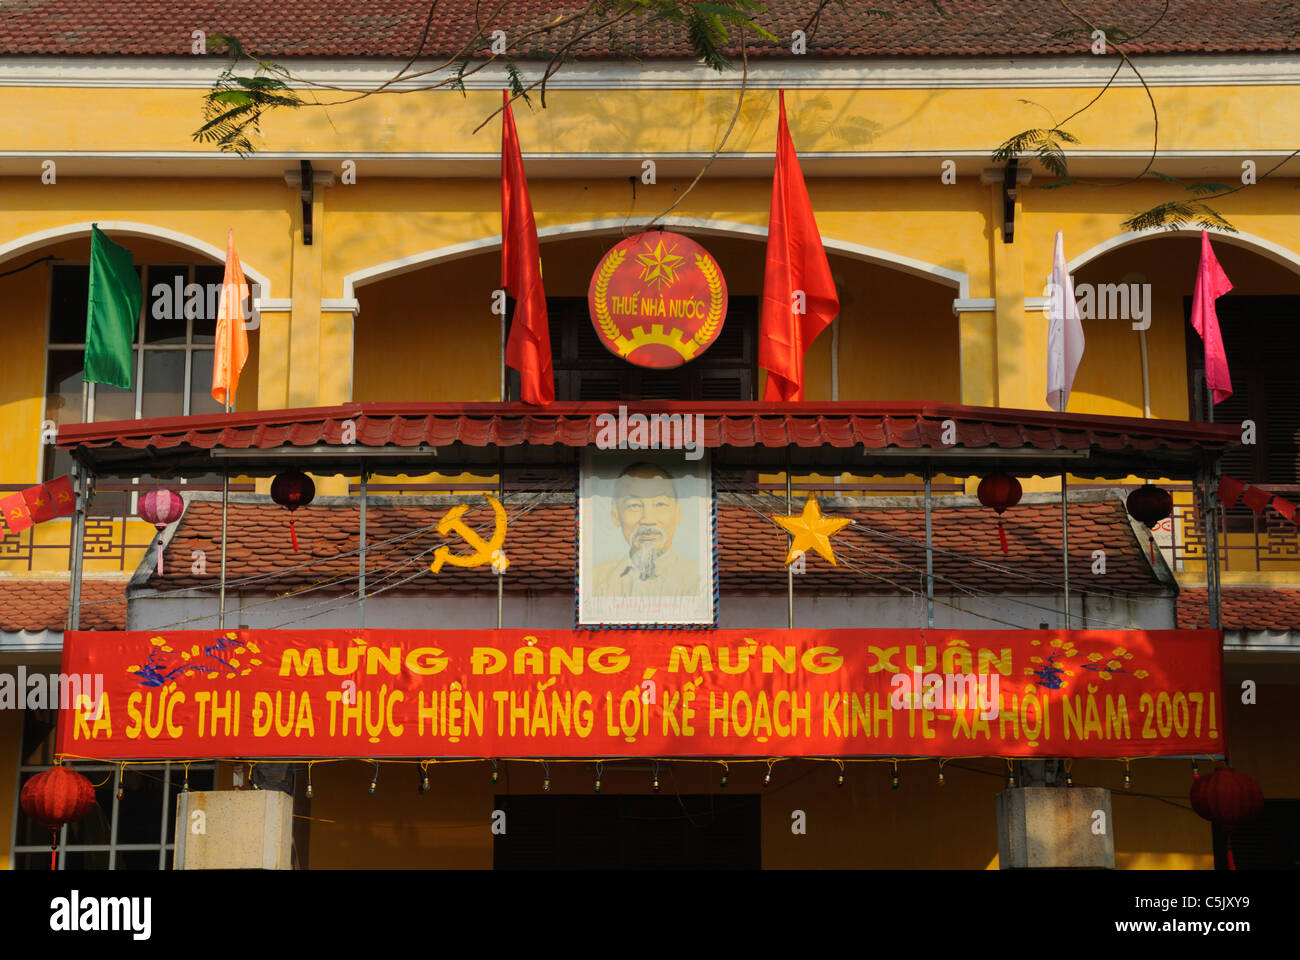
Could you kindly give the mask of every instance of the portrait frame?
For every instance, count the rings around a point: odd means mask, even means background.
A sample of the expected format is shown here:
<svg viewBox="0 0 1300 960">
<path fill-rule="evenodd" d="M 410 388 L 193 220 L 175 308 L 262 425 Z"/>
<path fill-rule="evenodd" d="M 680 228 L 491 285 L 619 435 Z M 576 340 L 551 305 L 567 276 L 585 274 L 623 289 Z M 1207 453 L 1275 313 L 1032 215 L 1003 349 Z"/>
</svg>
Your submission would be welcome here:
<svg viewBox="0 0 1300 960">
<path fill-rule="evenodd" d="M 681 451 L 588 450 L 581 456 L 575 493 L 575 625 L 580 629 L 711 629 L 718 624 L 718 598 L 716 489 L 707 451 L 697 460 L 684 459 Z M 680 513 L 666 550 L 659 551 L 661 534 L 666 527 L 663 485 L 655 470 L 666 474 Z M 626 471 L 630 481 L 639 481 L 633 492 L 658 494 L 658 504 L 642 504 L 639 497 L 622 500 L 630 508 L 620 513 L 615 491 Z M 647 571 L 646 550 L 656 553 L 652 571 Z M 656 592 L 650 580 L 663 580 L 663 593 Z M 642 545 L 639 560 L 633 542 Z"/>
</svg>

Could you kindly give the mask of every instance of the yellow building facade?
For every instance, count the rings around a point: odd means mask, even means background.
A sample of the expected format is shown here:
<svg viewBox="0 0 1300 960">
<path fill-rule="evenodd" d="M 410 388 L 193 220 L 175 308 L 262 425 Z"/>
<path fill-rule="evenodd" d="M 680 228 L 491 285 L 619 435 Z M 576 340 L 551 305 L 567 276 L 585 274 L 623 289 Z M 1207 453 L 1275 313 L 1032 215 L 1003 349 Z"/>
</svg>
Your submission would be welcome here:
<svg viewBox="0 0 1300 960">
<path fill-rule="evenodd" d="M 1199 227 L 1133 233 L 1123 223 L 1136 212 L 1185 195 L 1180 186 L 1141 174 L 1153 149 L 1160 173 L 1237 185 L 1251 168 L 1261 175 L 1292 149 L 1300 60 L 1245 54 L 1152 58 L 1146 79 L 1159 119 L 1158 143 L 1147 89 L 1127 76 L 1071 123 L 1070 172 L 1082 182 L 1059 188 L 1033 158 L 1023 158 L 1013 197 L 992 152 L 1004 138 L 1079 110 L 1105 81 L 1115 61 L 1086 57 L 752 61 L 747 78 L 686 63 L 583 62 L 552 80 L 545 103 L 513 105 L 539 233 L 547 297 L 585 299 L 593 268 L 610 246 L 650 221 L 700 241 L 721 264 L 732 298 L 760 297 L 780 88 L 840 298 L 840 316 L 807 355 L 808 400 L 911 400 L 1045 411 L 1047 323 L 1041 306 L 1058 230 L 1077 285 L 1129 284 L 1147 291 L 1147 316 L 1085 318 L 1087 345 L 1068 411 L 1186 421 L 1207 415 L 1196 399 L 1200 347 L 1186 320 L 1200 250 Z M 150 341 L 148 288 L 138 396 L 114 401 L 105 390 L 76 410 L 75 385 L 60 393 L 56 324 L 65 269 L 86 264 L 94 222 L 153 276 L 197 282 L 222 263 L 229 228 L 259 302 L 236 411 L 325 406 L 351 401 L 498 401 L 501 397 L 501 319 L 491 309 L 500 280 L 499 75 L 486 70 L 465 91 L 383 92 L 348 103 L 269 113 L 250 157 L 220 154 L 194 141 L 213 58 L 6 58 L 0 98 L 0 318 L 0 490 L 15 491 L 58 475 L 50 427 L 111 414 L 173 416 L 209 411 L 200 381 L 211 350 L 198 315 L 182 333 Z M 904 765 L 905 807 L 874 768 L 838 790 L 791 762 L 763 798 L 763 866 L 997 866 L 992 806 L 1006 769 L 999 761 L 973 761 L 944 786 Z M 377 810 L 364 788 L 370 769 L 346 763 L 317 766 L 309 866 L 492 866 L 492 836 L 475 825 L 497 787 L 474 764 L 448 765 L 437 799 L 403 795 Z M 1227 655 L 1227 689 L 1257 679 L 1258 705 L 1230 705 L 1236 765 L 1253 774 L 1269 798 L 1300 797 L 1300 762 L 1286 717 L 1296 701 L 1300 622 L 1261 641 L 1255 622 L 1224 623 L 1240 637 Z M 1214 204 L 1234 229 L 1210 236 L 1237 298 L 1264 298 L 1279 311 L 1300 305 L 1300 176 L 1290 164 Z M 1075 779 L 1114 789 L 1117 867 L 1212 867 L 1211 827 L 1142 795 L 1183 796 L 1189 781 L 1185 761 L 1135 761 L 1135 788 L 1126 795 L 1118 763 L 1078 762 Z M 1226 585 L 1300 592 L 1300 566 L 1284 529 L 1229 525 Z M 2 587 L 67 581 L 69 521 L 57 519 L 5 539 L 0 555 Z M 154 535 L 123 508 L 92 520 L 85 575 L 125 585 Z M 56 664 L 59 629 L 15 612 L 4 625 L 6 663 Z M 1239 479 L 1285 488 L 1298 483 L 1291 397 L 1277 397 L 1267 428 L 1280 431 L 1268 473 Z M 31 758 L 18 711 L 0 711 L 0 794 L 13 795 Z M 391 64 L 327 59 L 293 62 L 295 74 L 374 89 Z M 1176 529 L 1161 544 L 1185 589 L 1205 584 L 1204 555 Z M 856 825 L 802 842 L 787 831 L 791 796 L 817 821 Z M 983 812 L 979 830 L 935 828 L 956 805 Z M 687 770 L 682 792 L 715 793 L 716 773 Z M 558 793 L 589 789 L 578 765 L 556 773 Z M 319 477 L 320 493 L 347 494 L 357 478 Z M 610 793 L 644 789 L 632 776 L 610 779 Z M 14 838 L 9 804 L 0 806 L 0 838 Z M 1025 478 L 1026 490 L 1056 490 L 1057 478 Z M 702 179 L 691 183 L 721 142 L 735 113 L 734 127 Z M 1254 366 L 1232 366 L 1248 390 Z M 758 369 L 748 399 L 762 397 Z"/>
</svg>

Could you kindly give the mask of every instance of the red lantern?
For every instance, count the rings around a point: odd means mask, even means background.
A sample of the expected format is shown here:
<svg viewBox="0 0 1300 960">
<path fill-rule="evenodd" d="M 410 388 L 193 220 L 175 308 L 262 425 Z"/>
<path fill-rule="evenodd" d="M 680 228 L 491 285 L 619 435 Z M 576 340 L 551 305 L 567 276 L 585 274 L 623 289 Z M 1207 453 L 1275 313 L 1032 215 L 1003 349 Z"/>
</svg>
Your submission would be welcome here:
<svg viewBox="0 0 1300 960">
<path fill-rule="evenodd" d="M 1173 511 L 1173 501 L 1169 492 L 1155 485 L 1146 484 L 1131 492 L 1126 501 L 1128 513 L 1135 519 L 1145 524 L 1151 532 L 1150 543 L 1151 559 L 1154 564 L 1155 552 L 1154 527 L 1171 516 Z"/>
<path fill-rule="evenodd" d="M 142 519 L 154 524 L 160 534 L 166 526 L 179 520 L 184 511 L 185 504 L 180 495 L 174 491 L 167 489 L 155 489 L 140 495 L 138 503 L 138 513 Z M 159 537 L 157 548 L 157 571 L 160 577 L 163 573 L 163 550 L 161 537 Z"/>
<path fill-rule="evenodd" d="M 87 815 L 96 803 L 94 787 L 86 777 L 65 766 L 57 766 L 35 776 L 24 785 L 20 797 L 21 808 L 28 817 L 48 827 L 52 834 L 51 870 L 56 868 L 57 842 L 58 831 L 64 824 L 78 821 Z"/>
<path fill-rule="evenodd" d="M 1213 771 L 1208 777 L 1200 778 L 1193 784 L 1191 795 L 1193 807 L 1199 815 L 1224 829 L 1227 836 L 1227 857 L 1229 869 L 1236 870 L 1231 845 L 1231 833 L 1233 829 L 1252 821 L 1262 812 L 1264 801 L 1261 787 L 1252 778 L 1229 767 L 1222 767 Z"/>
<path fill-rule="evenodd" d="M 298 544 L 292 511 L 310 504 L 314 498 L 314 484 L 310 477 L 300 471 L 294 470 L 277 475 L 273 480 L 271 487 L 272 500 L 291 511 L 290 527 L 293 550 L 298 553 Z"/>
<path fill-rule="evenodd" d="M 1017 504 L 1022 496 L 1022 487 L 1017 478 L 998 471 L 982 479 L 977 489 L 977 495 L 982 505 L 993 508 L 998 515 L 998 528 L 1002 552 L 1006 555 L 1009 551 L 1001 514 L 1007 509 Z"/>
</svg>

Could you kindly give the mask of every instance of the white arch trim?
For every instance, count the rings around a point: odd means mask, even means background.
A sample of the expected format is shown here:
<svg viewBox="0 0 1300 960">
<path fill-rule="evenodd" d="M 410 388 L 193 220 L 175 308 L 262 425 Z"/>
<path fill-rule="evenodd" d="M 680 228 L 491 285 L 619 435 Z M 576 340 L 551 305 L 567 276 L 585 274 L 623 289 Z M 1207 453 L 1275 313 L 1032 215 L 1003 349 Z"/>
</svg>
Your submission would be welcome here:
<svg viewBox="0 0 1300 960">
<path fill-rule="evenodd" d="M 344 278 L 342 302 L 355 302 L 355 287 L 419 269 L 430 264 L 463 258 L 500 247 L 502 239 L 499 234 L 447 246 L 396 259 L 347 274 Z M 958 300 L 969 297 L 969 275 L 885 250 L 823 236 L 823 246 L 828 251 L 895 268 L 922 278 L 956 287 Z M 653 218 L 643 217 L 627 221 L 617 218 L 572 223 L 540 228 L 538 234 L 540 242 L 609 233 L 620 229 L 645 226 Z M 765 241 L 768 233 L 767 227 L 741 222 L 683 217 L 666 217 L 658 221 L 666 226 L 687 228 L 707 235 L 726 236 L 746 236 Z"/>
<path fill-rule="evenodd" d="M 225 262 L 226 250 L 200 239 L 171 229 L 150 224 L 126 221 L 97 220 L 62 225 L 35 232 L 0 245 L 0 263 L 51 243 L 71 238 L 90 235 L 93 222 L 104 233 L 153 238 L 201 253 L 219 262 Z M 264 302 L 271 298 L 271 283 L 266 275 L 241 259 L 241 265 L 247 279 L 254 281 L 260 286 L 260 300 Z"/>
<path fill-rule="evenodd" d="M 1239 231 L 1231 232 L 1218 227 L 1206 227 L 1206 231 L 1218 240 L 1256 253 L 1271 261 L 1300 275 L 1300 254 L 1263 237 Z M 1156 228 L 1140 231 L 1131 231 L 1111 237 L 1068 261 L 1067 268 L 1071 274 L 1085 265 L 1111 251 L 1136 242 L 1170 236 L 1200 236 L 1202 227 L 1184 227 L 1170 230 Z M 1030 296 L 1025 298 L 1025 309 L 1031 313 L 1046 309 L 1047 296 Z M 1047 289 L 1051 282 L 1051 273 L 1044 278 L 1043 289 Z"/>
<path fill-rule="evenodd" d="M 1300 254 L 1263 237 L 1243 232 L 1231 232 L 1218 227 L 1205 229 L 1217 239 L 1261 254 L 1266 258 L 1300 274 Z M 1068 261 L 1068 268 L 1071 272 L 1112 250 L 1132 243 L 1171 235 L 1182 236 L 1200 236 L 1201 227 L 1170 230 L 1155 229 L 1127 232 L 1108 239 Z"/>
</svg>

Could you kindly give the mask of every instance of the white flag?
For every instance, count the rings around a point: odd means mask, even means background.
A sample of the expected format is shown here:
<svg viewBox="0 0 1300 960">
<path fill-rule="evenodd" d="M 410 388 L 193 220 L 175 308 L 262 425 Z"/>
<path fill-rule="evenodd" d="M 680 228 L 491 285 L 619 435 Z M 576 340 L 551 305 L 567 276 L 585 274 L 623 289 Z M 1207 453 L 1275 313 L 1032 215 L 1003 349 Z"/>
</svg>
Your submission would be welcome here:
<svg viewBox="0 0 1300 960">
<path fill-rule="evenodd" d="M 1049 319 L 1047 361 L 1047 389 L 1046 402 L 1051 409 L 1064 413 L 1076 373 L 1084 351 L 1085 342 L 1074 294 L 1072 279 L 1069 274 L 1064 253 L 1063 232 L 1058 230 L 1055 238 L 1052 277 L 1049 289 Z"/>
</svg>

